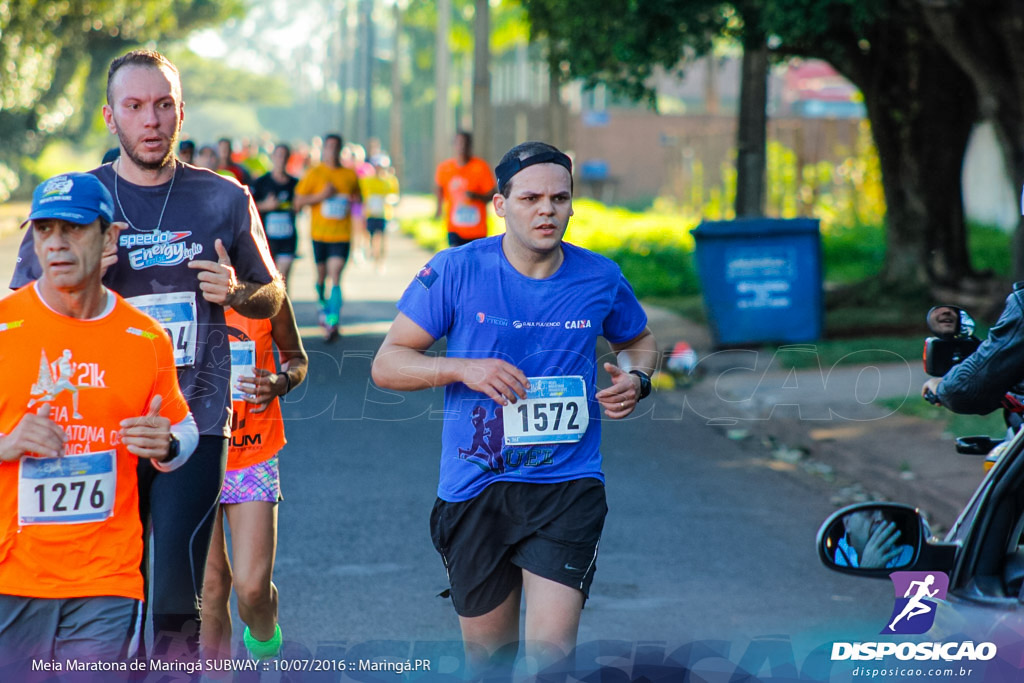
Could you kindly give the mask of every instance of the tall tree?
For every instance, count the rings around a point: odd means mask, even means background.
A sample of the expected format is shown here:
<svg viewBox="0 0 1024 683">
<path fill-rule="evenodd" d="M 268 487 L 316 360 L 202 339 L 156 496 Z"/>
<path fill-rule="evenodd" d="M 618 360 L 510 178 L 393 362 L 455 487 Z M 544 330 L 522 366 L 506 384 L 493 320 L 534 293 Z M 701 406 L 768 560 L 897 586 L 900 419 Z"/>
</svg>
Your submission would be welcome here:
<svg viewBox="0 0 1024 683">
<path fill-rule="evenodd" d="M 81 135 L 87 128 L 104 95 L 106 69 L 114 56 L 135 46 L 159 39 L 166 42 L 181 38 L 194 29 L 218 23 L 230 16 L 240 15 L 243 8 L 241 0 L 144 0 L 128 3 L 121 0 L 81 0 L 63 3 L 41 3 L 30 0 L 12 0 L 0 6 L 0 90 L 0 200 L 20 183 L 17 176 L 21 158 L 37 153 L 49 137 L 56 134 Z"/>
<path fill-rule="evenodd" d="M 437 23 L 434 68 L 435 68 L 435 85 L 436 97 L 434 109 L 434 166 L 438 164 L 449 156 L 453 132 L 450 125 L 449 84 L 449 35 L 451 15 L 451 0 L 437 0 Z"/>
<path fill-rule="evenodd" d="M 1014 0 L 979 0 L 969 3 L 946 0 L 919 0 L 927 26 L 946 52 L 967 75 L 976 92 L 981 117 L 992 122 L 1002 145 L 1007 176 L 1018 191 L 1024 184 L 1024 16 L 1021 12 L 1021 3 Z M 1014 249 L 1014 278 L 1024 280 L 1024 216 L 1016 229 Z"/>
<path fill-rule="evenodd" d="M 473 91 L 472 96 L 473 129 L 476 151 L 481 157 L 490 160 L 493 154 L 493 146 L 491 124 L 492 120 L 490 58 L 490 8 L 488 0 L 475 0 L 474 25 Z"/>
</svg>

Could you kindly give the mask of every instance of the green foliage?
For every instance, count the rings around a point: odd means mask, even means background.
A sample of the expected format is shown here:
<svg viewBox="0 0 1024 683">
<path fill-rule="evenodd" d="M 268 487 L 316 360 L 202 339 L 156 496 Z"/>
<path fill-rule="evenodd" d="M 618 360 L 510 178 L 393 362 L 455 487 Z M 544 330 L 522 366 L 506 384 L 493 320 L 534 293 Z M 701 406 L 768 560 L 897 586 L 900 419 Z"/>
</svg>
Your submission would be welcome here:
<svg viewBox="0 0 1024 683">
<path fill-rule="evenodd" d="M 709 51 L 716 37 L 726 32 L 730 17 L 727 4 L 711 0 L 608 0 L 598 3 L 587 0 L 522 0 L 530 18 L 533 37 L 546 39 L 552 62 L 566 64 L 572 76 L 583 79 L 589 87 L 603 82 L 614 92 L 654 105 L 656 100 L 650 82 L 656 66 L 674 72 L 687 57 Z"/>
<path fill-rule="evenodd" d="M 292 86 L 280 75 L 262 75 L 230 67 L 219 60 L 203 58 L 181 45 L 168 50 L 167 55 L 180 71 L 183 89 L 183 99 L 187 102 L 204 103 L 211 102 L 247 105 L 285 106 L 293 104 Z"/>
<path fill-rule="evenodd" d="M 999 228 L 968 222 L 968 239 L 973 265 L 982 270 L 990 270 L 999 277 L 1008 278 L 1012 276 L 1012 265 L 1013 253 L 1010 235 L 1006 231 Z"/>
<path fill-rule="evenodd" d="M 0 0 L 0 110 L 0 201 L 5 200 L 18 183 L 13 178 L 20 170 L 20 159 L 38 154 L 49 137 L 57 134 L 82 135 L 92 124 L 92 114 L 103 100 L 106 71 L 111 59 L 133 47 L 153 41 L 170 42 L 183 37 L 193 29 L 213 24 L 243 11 L 242 0 L 89 0 L 46 2 L 38 0 Z"/>
</svg>

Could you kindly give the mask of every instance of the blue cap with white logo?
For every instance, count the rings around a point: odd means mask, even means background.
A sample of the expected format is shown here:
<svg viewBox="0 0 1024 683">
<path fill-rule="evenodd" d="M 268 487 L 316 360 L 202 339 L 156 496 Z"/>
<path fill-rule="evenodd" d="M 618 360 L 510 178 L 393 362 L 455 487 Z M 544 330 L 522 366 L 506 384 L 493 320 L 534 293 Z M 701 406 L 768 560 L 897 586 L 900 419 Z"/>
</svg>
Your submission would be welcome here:
<svg viewBox="0 0 1024 683">
<path fill-rule="evenodd" d="M 88 224 L 101 217 L 113 223 L 113 201 L 110 193 L 97 177 L 88 173 L 68 173 L 53 177 L 41 183 L 34 191 L 30 216 L 28 220 L 59 219 L 78 224 Z"/>
</svg>

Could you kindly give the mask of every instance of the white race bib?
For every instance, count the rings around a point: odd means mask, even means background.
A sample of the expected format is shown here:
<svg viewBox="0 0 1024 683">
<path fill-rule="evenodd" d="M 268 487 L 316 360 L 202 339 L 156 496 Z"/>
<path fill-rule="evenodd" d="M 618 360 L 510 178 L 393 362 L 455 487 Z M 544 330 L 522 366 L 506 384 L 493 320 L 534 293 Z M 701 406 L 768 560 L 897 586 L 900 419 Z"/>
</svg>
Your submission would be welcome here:
<svg viewBox="0 0 1024 683">
<path fill-rule="evenodd" d="M 478 205 L 460 203 L 456 205 L 452 215 L 452 225 L 458 227 L 471 227 L 475 226 L 480 222 L 481 214 Z"/>
<path fill-rule="evenodd" d="M 385 195 L 370 195 L 366 200 L 367 214 L 372 217 L 383 217 L 385 212 Z"/>
<path fill-rule="evenodd" d="M 230 383 L 232 400 L 244 400 L 247 394 L 236 388 L 239 376 L 254 377 L 255 353 L 255 341 L 230 341 L 231 359 L 231 374 Z"/>
<path fill-rule="evenodd" d="M 348 196 L 334 196 L 321 202 L 321 213 L 324 218 L 335 219 L 345 219 L 349 213 L 350 202 Z"/>
<path fill-rule="evenodd" d="M 585 381 L 582 376 L 565 376 L 561 377 L 528 377 L 531 386 L 525 399 L 504 407 L 503 411 L 504 443 L 511 446 L 579 442 L 583 437 L 589 424 L 588 406 Z"/>
<path fill-rule="evenodd" d="M 19 468 L 18 499 L 19 524 L 58 524 L 100 522 L 111 516 L 115 499 L 116 485 L 115 450 L 53 458 L 21 457 Z"/>
<path fill-rule="evenodd" d="M 174 351 L 174 359 L 177 367 L 190 367 L 195 364 L 197 341 L 197 329 L 196 296 L 194 292 L 179 292 L 173 293 L 142 295 L 129 298 L 126 301 L 152 317 L 166 330 L 171 339 Z"/>
<path fill-rule="evenodd" d="M 287 212 L 271 212 L 266 215 L 264 223 L 265 232 L 268 238 L 275 239 L 279 239 L 290 238 L 294 233 L 294 225 L 291 214 Z"/>
</svg>

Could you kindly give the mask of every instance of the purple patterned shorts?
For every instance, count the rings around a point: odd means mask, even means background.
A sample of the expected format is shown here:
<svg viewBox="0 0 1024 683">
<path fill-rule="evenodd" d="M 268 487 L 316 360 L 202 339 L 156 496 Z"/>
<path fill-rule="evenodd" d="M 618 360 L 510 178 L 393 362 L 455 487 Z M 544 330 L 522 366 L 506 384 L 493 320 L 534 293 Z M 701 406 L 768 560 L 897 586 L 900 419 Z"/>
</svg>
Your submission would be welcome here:
<svg viewBox="0 0 1024 683">
<path fill-rule="evenodd" d="M 267 460 L 242 469 L 230 470 L 226 472 L 220 499 L 221 504 L 232 504 L 248 502 L 266 502 L 277 503 L 284 499 L 281 494 L 278 457 L 275 456 Z"/>
</svg>

